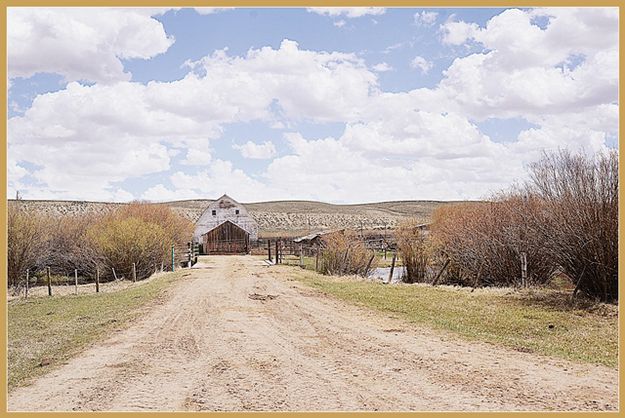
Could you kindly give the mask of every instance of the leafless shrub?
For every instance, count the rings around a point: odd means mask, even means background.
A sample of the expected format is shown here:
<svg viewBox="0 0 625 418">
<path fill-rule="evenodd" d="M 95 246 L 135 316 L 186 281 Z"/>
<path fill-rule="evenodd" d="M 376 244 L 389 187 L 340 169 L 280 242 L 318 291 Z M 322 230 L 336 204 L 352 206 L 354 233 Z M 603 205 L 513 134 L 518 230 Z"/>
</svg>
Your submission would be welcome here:
<svg viewBox="0 0 625 418">
<path fill-rule="evenodd" d="M 94 243 L 87 235 L 88 228 L 99 222 L 101 218 L 93 214 L 86 214 L 82 215 L 69 215 L 56 218 L 54 222 L 47 225 L 48 234 L 47 249 L 44 264 L 50 267 L 52 271 L 59 273 L 67 273 L 77 269 L 83 277 L 94 277 L 96 268 L 102 264 L 103 260 Z"/>
<path fill-rule="evenodd" d="M 526 252 L 528 279 L 529 284 L 545 283 L 549 278 L 554 267 L 538 237 L 527 232 L 527 214 L 540 210 L 535 201 L 508 195 L 501 195 L 488 202 L 477 202 L 444 206 L 437 209 L 433 216 L 432 231 L 436 246 L 443 257 L 449 258 L 450 263 L 445 276 L 447 282 L 465 285 L 521 286 L 521 254 Z"/>
<path fill-rule="evenodd" d="M 7 222 L 8 232 L 7 260 L 8 274 L 8 286 L 11 287 L 18 285 L 23 278 L 27 269 L 35 270 L 40 266 L 41 260 L 45 258 L 45 251 L 48 238 L 46 227 L 49 223 L 46 217 L 39 214 L 27 212 L 20 207 L 20 201 L 9 201 Z"/>
<path fill-rule="evenodd" d="M 431 260 L 431 245 L 426 233 L 420 225 L 421 223 L 414 219 L 410 219 L 401 223 L 395 232 L 398 251 L 405 267 L 406 271 L 403 281 L 409 283 L 425 282 L 427 278 L 428 270 Z"/>
<path fill-rule="evenodd" d="M 530 167 L 531 180 L 526 186 L 526 193 L 541 202 L 542 210 L 531 217 L 532 234 L 543 237 L 546 248 L 564 273 L 575 280 L 576 290 L 598 298 L 605 302 L 615 301 L 618 297 L 618 153 L 614 151 L 600 153 L 593 157 L 580 154 L 574 155 L 567 151 L 562 150 L 556 153 L 544 155 L 542 159 Z"/>
<path fill-rule="evenodd" d="M 368 276 L 376 266 L 375 261 L 374 252 L 366 247 L 364 242 L 354 231 L 346 231 L 343 233 L 335 233 L 324 236 L 321 257 L 321 264 L 320 269 L 323 274 L 334 275 L 348 275 L 352 274 L 364 276 Z"/>
</svg>

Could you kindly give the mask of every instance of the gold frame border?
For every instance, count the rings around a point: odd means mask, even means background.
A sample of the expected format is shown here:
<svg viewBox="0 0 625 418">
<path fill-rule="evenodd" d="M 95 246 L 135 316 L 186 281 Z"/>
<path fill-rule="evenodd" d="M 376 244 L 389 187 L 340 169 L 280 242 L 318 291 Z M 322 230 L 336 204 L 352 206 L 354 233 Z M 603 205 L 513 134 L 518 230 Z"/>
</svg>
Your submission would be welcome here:
<svg viewBox="0 0 625 418">
<path fill-rule="evenodd" d="M 6 0 L 0 8 L 1 37 L 0 62 L 4 76 L 1 83 L 2 97 L 0 108 L 5 116 L 0 122 L 2 130 L 2 157 L 0 161 L 1 189 L 5 198 L 0 203 L 0 220 L 3 227 L 0 248 L 0 267 L 6 284 L 7 277 L 7 171 L 8 83 L 7 50 L 7 7 L 16 7 L 147 7 L 303 7 L 358 6 L 443 8 L 460 7 L 564 7 L 619 7 L 619 105 L 623 102 L 624 95 L 620 85 L 623 68 L 620 58 L 623 47 L 624 36 L 620 24 L 625 16 L 625 8 L 621 7 L 622 1 L 616 0 L 602 0 L 592 3 L 582 0 L 540 0 L 536 1 L 518 0 L 439 0 L 434 4 L 430 1 L 414 0 L 342 0 L 338 1 L 322 0 L 215 0 L 211 1 L 153 0 L 132 0 L 128 2 L 120 0 Z M 457 417 L 513 414 L 520 417 L 546 414 L 559 416 L 573 414 L 577 417 L 606 416 L 618 416 L 621 412 L 420 412 L 233 412 L 206 412 L 211 415 L 226 415 L 230 417 L 241 417 L 253 415 L 260 418 L 298 415 L 296 416 L 354 417 L 366 414 L 374 414 L 385 417 L 429 416 L 434 414 L 446 417 Z M 0 414 L 33 417 L 43 414 L 56 417 L 65 416 L 65 412 L 43 412 L 33 413 L 7 412 L 7 289 L 4 283 L 1 291 L 3 321 L 0 321 L 0 332 L 3 340 L 0 346 L 0 369 L 4 378 L 0 380 Z M 623 229 L 623 206 L 621 192 L 619 188 L 619 299 L 622 299 L 622 276 L 625 265 L 623 259 L 623 246 L 621 240 Z M 619 340 L 619 411 L 622 411 L 622 402 L 624 393 L 622 369 L 623 347 Z M 130 417 L 136 413 L 126 412 L 83 412 L 87 415 L 113 415 L 117 417 Z M 157 412 L 149 414 L 163 416 L 185 416 L 196 412 Z M 622 184 L 625 177 L 622 168 L 622 158 L 619 151 L 619 182 Z M 621 334 L 623 320 L 619 303 L 619 338 Z M 623 116 L 619 106 L 619 128 L 622 124 Z M 619 150 L 623 144 L 619 129 Z"/>
</svg>

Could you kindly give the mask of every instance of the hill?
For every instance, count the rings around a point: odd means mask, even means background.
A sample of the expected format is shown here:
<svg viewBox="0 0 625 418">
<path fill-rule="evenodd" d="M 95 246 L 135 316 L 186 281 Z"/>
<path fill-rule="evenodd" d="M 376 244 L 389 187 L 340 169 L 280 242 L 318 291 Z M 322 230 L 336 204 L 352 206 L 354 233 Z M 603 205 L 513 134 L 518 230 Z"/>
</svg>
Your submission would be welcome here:
<svg viewBox="0 0 625 418">
<path fill-rule="evenodd" d="M 382 230 L 386 228 L 394 228 L 402 219 L 413 217 L 428 223 L 435 208 L 449 202 L 433 201 L 401 201 L 343 205 L 309 201 L 270 201 L 262 202 L 242 203 L 247 209 L 252 217 L 258 222 L 261 236 L 292 236 L 308 233 L 312 231 L 345 228 L 371 230 Z M 125 203 L 90 202 L 84 201 L 28 200 L 21 200 L 22 204 L 29 210 L 40 212 L 55 216 L 89 213 L 106 213 Z M 201 213 L 212 201 L 208 199 L 163 202 L 183 216 L 194 222 L 198 219 Z"/>
</svg>

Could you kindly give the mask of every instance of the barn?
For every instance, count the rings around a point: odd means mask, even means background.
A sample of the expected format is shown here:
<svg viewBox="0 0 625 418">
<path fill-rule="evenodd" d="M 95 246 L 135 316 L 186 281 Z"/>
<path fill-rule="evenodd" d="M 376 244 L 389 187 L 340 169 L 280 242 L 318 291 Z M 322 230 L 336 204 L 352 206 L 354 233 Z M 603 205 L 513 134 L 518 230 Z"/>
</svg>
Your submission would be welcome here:
<svg viewBox="0 0 625 418">
<path fill-rule="evenodd" d="M 245 207 L 225 194 L 205 208 L 196 224 L 194 235 L 194 241 L 200 243 L 203 254 L 248 254 L 251 248 L 250 243 L 257 240 L 258 228 L 256 221 L 249 215 Z"/>
</svg>

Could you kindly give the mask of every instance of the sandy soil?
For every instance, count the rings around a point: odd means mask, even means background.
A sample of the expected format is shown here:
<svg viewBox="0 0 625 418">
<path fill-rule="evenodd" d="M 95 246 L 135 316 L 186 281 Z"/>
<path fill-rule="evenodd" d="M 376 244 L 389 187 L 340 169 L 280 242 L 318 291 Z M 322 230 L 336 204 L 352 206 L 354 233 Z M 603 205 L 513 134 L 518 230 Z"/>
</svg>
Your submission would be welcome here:
<svg viewBox="0 0 625 418">
<path fill-rule="evenodd" d="M 156 306 L 129 329 L 119 332 L 27 387 L 15 389 L 9 396 L 9 411 L 74 410 L 195 410 L 509 410 L 617 410 L 617 371 L 600 366 L 582 365 L 472 342 L 464 342 L 452 336 L 422 329 L 398 320 L 328 298 L 281 275 L 256 257 L 212 257 L 178 284 L 167 302 Z"/>
</svg>

